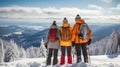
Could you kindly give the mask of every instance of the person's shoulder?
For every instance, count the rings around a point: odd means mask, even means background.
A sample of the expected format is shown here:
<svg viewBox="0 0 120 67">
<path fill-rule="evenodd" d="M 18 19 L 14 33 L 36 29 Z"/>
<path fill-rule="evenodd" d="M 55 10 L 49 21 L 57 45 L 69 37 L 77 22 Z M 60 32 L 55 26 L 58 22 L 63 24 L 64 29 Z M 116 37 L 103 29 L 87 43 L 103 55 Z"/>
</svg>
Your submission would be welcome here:
<svg viewBox="0 0 120 67">
<path fill-rule="evenodd" d="M 71 26 L 70 28 L 71 32 L 73 28 Z"/>
<path fill-rule="evenodd" d="M 74 27 L 80 27 L 78 26 L 82 24 L 78 23 L 75 23 Z"/>
<path fill-rule="evenodd" d="M 62 30 L 62 26 L 58 29 L 61 31 Z"/>
</svg>

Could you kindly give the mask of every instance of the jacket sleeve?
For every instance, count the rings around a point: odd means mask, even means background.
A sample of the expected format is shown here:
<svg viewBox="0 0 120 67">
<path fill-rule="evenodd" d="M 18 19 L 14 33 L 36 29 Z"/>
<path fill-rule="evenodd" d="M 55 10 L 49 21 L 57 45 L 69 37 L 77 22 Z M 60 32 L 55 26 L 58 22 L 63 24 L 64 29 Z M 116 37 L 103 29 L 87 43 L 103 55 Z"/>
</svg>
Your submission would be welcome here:
<svg viewBox="0 0 120 67">
<path fill-rule="evenodd" d="M 48 43 L 49 41 L 49 30 L 46 35 L 45 43 Z"/>
<path fill-rule="evenodd" d="M 88 32 L 89 39 L 92 39 L 92 32 L 90 28 L 89 30 L 89 34 Z"/>
<path fill-rule="evenodd" d="M 57 37 L 60 38 L 60 32 L 58 28 L 57 31 Z"/>
<path fill-rule="evenodd" d="M 70 27 L 71 39 L 72 42 L 72 29 L 74 28 Z"/>
<path fill-rule="evenodd" d="M 77 31 L 76 30 L 76 23 L 73 27 L 72 32 L 72 41 L 75 41 L 75 36 Z"/>
</svg>

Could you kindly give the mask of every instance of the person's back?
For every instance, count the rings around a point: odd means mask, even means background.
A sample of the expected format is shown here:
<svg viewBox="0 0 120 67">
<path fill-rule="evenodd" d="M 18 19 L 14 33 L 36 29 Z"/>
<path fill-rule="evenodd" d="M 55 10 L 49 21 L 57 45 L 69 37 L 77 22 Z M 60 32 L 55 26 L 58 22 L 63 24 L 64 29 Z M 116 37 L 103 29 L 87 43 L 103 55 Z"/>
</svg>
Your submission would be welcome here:
<svg viewBox="0 0 120 67">
<path fill-rule="evenodd" d="M 72 33 L 72 41 L 73 41 L 78 44 L 81 43 L 87 43 L 90 38 L 91 40 L 92 38 L 92 33 L 89 27 L 85 22 L 84 20 L 80 18 L 76 18 L 75 20 L 76 22 L 73 28 Z M 78 35 L 82 35 L 80 34 L 81 32 L 80 31 L 80 27 L 82 24 L 86 24 L 88 28 L 88 37 L 89 39 L 86 38 L 84 39 L 79 37 Z"/>
<path fill-rule="evenodd" d="M 66 22 L 64 22 L 60 28 L 60 45 L 63 46 L 71 46 L 72 42 L 71 44 L 71 39 L 72 29 L 69 23 L 68 22 L 67 20 Z"/>
<path fill-rule="evenodd" d="M 64 17 L 63 23 L 60 29 L 60 39 L 61 53 L 62 53 L 60 62 L 61 66 L 63 64 L 65 64 L 65 54 L 67 53 L 68 63 L 71 64 L 72 64 L 72 60 L 71 51 L 71 44 L 72 46 L 71 40 L 72 28 L 70 26 L 70 24 L 69 24 L 67 19 L 65 18 Z M 67 51 L 68 52 L 66 52 L 66 51 Z"/>
<path fill-rule="evenodd" d="M 71 40 L 71 33 L 70 26 L 64 27 L 63 25 L 61 28 L 61 40 L 63 41 L 67 41 Z"/>
<path fill-rule="evenodd" d="M 78 14 L 75 19 L 76 22 L 73 28 L 72 33 L 72 43 L 75 44 L 75 48 L 77 53 L 77 63 L 80 62 L 81 62 L 81 49 L 84 57 L 84 62 L 88 62 L 87 49 L 87 45 L 91 45 L 90 44 L 92 37 L 92 33 L 90 29 L 83 19 L 81 19 L 81 18 Z M 83 30 L 82 28 L 83 24 L 84 25 L 83 29 L 84 28 Z"/>
<path fill-rule="evenodd" d="M 59 44 L 59 30 L 57 26 L 56 21 L 54 21 L 52 25 L 51 25 L 46 37 L 45 45 L 48 50 L 48 55 L 46 65 L 50 65 L 51 63 L 51 59 L 52 55 L 54 55 L 53 58 L 53 65 L 57 64 L 58 63 L 57 56 L 58 50 L 60 45 Z"/>
</svg>

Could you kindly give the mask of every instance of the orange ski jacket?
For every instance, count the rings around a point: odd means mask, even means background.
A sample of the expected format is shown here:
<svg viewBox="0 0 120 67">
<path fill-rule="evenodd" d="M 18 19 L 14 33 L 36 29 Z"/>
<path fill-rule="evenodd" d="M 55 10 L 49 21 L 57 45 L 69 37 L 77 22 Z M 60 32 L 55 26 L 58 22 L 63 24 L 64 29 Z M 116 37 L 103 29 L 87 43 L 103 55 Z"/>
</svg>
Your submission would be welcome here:
<svg viewBox="0 0 120 67">
<path fill-rule="evenodd" d="M 73 40 L 76 44 L 83 43 L 87 43 L 89 39 L 92 39 L 92 32 L 90 28 L 89 27 L 88 34 L 88 39 L 82 39 L 78 37 L 79 31 L 79 27 L 80 25 L 78 24 L 84 24 L 85 23 L 83 19 L 79 19 L 77 20 L 76 21 L 76 22 L 74 26 L 73 25 L 72 36 L 72 42 Z"/>
</svg>

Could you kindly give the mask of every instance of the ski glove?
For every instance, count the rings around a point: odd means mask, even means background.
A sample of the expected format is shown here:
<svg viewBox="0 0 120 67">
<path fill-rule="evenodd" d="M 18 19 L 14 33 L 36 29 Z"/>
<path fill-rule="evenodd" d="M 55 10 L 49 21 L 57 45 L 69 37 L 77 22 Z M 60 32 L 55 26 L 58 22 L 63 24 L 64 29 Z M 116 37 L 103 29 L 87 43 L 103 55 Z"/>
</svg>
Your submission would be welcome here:
<svg viewBox="0 0 120 67">
<path fill-rule="evenodd" d="M 87 44 L 90 45 L 92 40 L 90 38 Z"/>
<path fill-rule="evenodd" d="M 75 42 L 73 40 L 72 44 L 73 48 L 75 46 Z"/>
<path fill-rule="evenodd" d="M 83 37 L 83 34 L 81 33 L 78 34 L 79 37 Z"/>
<path fill-rule="evenodd" d="M 44 43 L 46 50 L 47 48 L 47 43 Z"/>
</svg>

